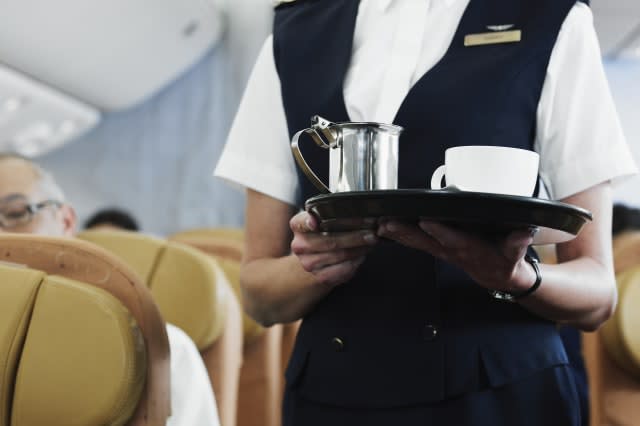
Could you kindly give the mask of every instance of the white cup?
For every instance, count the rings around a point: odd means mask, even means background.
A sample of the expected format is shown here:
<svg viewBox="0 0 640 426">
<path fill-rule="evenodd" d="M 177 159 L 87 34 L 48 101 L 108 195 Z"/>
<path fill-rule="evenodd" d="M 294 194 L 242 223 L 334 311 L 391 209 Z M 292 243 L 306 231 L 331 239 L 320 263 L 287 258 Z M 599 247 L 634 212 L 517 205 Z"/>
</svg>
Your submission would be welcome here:
<svg viewBox="0 0 640 426">
<path fill-rule="evenodd" d="M 445 151 L 445 164 L 438 167 L 432 175 L 431 184 L 431 189 L 442 189 L 442 177 L 446 179 L 446 187 L 454 187 L 459 190 L 477 192 L 522 196 L 532 196 L 537 181 L 539 162 L 539 156 L 536 152 L 517 148 L 493 146 L 459 146 L 450 148 Z"/>
</svg>

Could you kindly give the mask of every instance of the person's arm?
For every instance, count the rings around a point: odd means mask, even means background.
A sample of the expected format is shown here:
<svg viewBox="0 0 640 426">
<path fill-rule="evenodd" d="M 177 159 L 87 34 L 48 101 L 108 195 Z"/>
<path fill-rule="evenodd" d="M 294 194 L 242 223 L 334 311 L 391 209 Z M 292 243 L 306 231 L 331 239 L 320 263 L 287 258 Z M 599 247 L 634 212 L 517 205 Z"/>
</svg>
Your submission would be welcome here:
<svg viewBox="0 0 640 426">
<path fill-rule="evenodd" d="M 611 191 L 609 183 L 604 183 L 562 200 L 587 209 L 593 213 L 594 221 L 586 225 L 576 238 L 558 246 L 558 265 L 540 265 L 542 280 L 540 287 L 530 295 L 518 300 L 523 306 L 539 315 L 551 320 L 568 323 L 584 330 L 595 330 L 613 313 L 617 297 L 611 250 Z M 528 231 L 514 231 L 501 243 L 494 243 L 434 222 L 421 221 L 418 227 L 395 222 L 383 223 L 378 230 L 380 236 L 395 240 L 402 244 L 428 252 L 465 270 L 477 284 L 488 289 L 519 293 L 531 287 L 536 279 L 534 268 L 523 259 L 527 249 L 533 240 L 533 234 Z"/>
<path fill-rule="evenodd" d="M 611 186 L 606 183 L 569 197 L 562 201 L 585 208 L 593 212 L 594 222 L 587 224 L 576 239 L 557 245 L 558 265 L 540 265 L 543 279 L 541 287 L 529 297 L 522 300 L 522 305 L 544 317 L 572 324 L 584 330 L 594 330 L 611 316 L 617 301 L 617 295 L 611 247 Z"/>
<path fill-rule="evenodd" d="M 306 212 L 296 213 L 292 206 L 256 191 L 247 190 L 245 252 L 241 273 L 241 283 L 245 308 L 252 317 L 262 324 L 267 326 L 277 323 L 294 321 L 301 318 L 336 286 L 348 280 L 364 260 L 364 256 L 376 239 L 372 231 L 359 231 L 348 233 L 327 235 L 317 232 L 317 221 Z"/>
</svg>

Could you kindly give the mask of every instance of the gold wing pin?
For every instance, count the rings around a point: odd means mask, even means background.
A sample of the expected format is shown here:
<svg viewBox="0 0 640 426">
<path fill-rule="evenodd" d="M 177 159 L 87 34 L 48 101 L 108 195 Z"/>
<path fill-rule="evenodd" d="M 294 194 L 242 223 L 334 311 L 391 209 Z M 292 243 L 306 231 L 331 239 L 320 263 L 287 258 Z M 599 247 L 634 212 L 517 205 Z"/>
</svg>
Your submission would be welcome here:
<svg viewBox="0 0 640 426">
<path fill-rule="evenodd" d="M 520 42 L 522 35 L 521 30 L 511 30 L 514 26 L 514 24 L 508 24 L 504 25 L 489 25 L 486 27 L 490 32 L 466 35 L 464 39 L 464 46 L 468 47 L 475 46 L 495 44 Z"/>
<path fill-rule="evenodd" d="M 510 29 L 514 27 L 514 24 L 508 24 L 506 25 L 487 25 L 489 26 L 485 27 L 491 31 L 505 31 Z"/>
</svg>

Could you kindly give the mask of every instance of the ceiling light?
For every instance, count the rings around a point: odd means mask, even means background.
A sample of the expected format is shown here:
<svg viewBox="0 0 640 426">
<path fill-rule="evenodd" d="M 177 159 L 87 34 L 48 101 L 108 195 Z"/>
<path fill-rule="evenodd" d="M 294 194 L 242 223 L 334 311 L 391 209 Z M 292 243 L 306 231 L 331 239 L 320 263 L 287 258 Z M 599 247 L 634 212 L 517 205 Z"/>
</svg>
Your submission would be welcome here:
<svg viewBox="0 0 640 426">
<path fill-rule="evenodd" d="M 23 101 L 20 98 L 16 97 L 12 97 L 7 99 L 3 102 L 2 109 L 6 112 L 11 113 L 16 111 L 23 105 Z"/>
<path fill-rule="evenodd" d="M 59 133 L 65 135 L 69 135 L 73 133 L 77 130 L 78 126 L 76 122 L 72 120 L 68 119 L 66 120 L 65 120 L 59 125 L 58 130 Z"/>
<path fill-rule="evenodd" d="M 0 151 L 14 151 L 30 157 L 44 154 L 70 141 L 95 126 L 100 121 L 100 112 L 93 107 L 41 83 L 17 71 L 0 64 Z"/>
<path fill-rule="evenodd" d="M 199 61 L 222 36 L 224 27 L 223 7 L 215 0 L 120 0 L 102 1 L 68 0 L 60 1 L 0 0 L 0 62 L 14 69 L 22 70 L 35 79 L 96 107 L 107 110 L 126 109 L 149 98 Z"/>
</svg>

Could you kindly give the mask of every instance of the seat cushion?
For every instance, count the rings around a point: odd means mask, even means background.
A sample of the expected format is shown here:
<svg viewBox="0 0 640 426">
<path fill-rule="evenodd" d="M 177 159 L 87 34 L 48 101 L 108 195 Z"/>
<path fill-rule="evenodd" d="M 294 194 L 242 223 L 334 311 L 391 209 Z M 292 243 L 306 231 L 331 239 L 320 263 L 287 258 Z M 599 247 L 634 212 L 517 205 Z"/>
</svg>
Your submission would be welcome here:
<svg viewBox="0 0 640 426">
<path fill-rule="evenodd" d="M 131 417 L 138 403 L 144 386 L 147 367 L 146 354 L 143 336 L 131 314 L 117 299 L 106 291 L 96 287 L 57 276 L 49 276 L 44 281 L 38 293 L 29 325 L 17 373 L 12 412 L 12 426 L 46 425 L 51 426 L 94 425 L 121 425 Z"/>
<path fill-rule="evenodd" d="M 176 234 L 171 237 L 172 240 L 180 242 L 196 248 L 215 258 L 224 271 L 239 301 L 242 305 L 242 293 L 240 287 L 240 268 L 242 256 L 244 234 L 241 229 L 229 228 L 214 228 L 212 229 L 199 229 L 187 231 Z M 257 337 L 264 333 L 264 328 L 252 318 L 247 313 L 243 311 L 243 333 L 245 342 L 250 342 Z"/>
<path fill-rule="evenodd" d="M 640 381 L 640 308 L 640 266 L 627 269 L 617 276 L 618 291 L 619 295 L 617 308 L 611 319 L 608 320 L 602 328 L 603 343 L 607 351 L 616 363 L 624 370 Z"/>
<path fill-rule="evenodd" d="M 117 231 L 88 231 L 78 234 L 80 238 L 98 245 L 114 254 L 134 269 L 151 290 L 155 301 L 166 321 L 177 326 L 188 334 L 200 350 L 206 349 L 219 337 L 223 330 L 226 310 L 223 308 L 226 292 L 221 292 L 215 284 L 221 280 L 227 280 L 225 276 L 210 258 L 195 250 L 179 243 L 171 243 L 165 240 L 135 232 Z"/>
<path fill-rule="evenodd" d="M 640 231 L 636 230 L 630 230 L 617 234 L 613 239 L 612 245 L 614 262 L 615 273 L 618 274 L 628 269 L 640 264 Z"/>
<path fill-rule="evenodd" d="M 208 239 L 217 238 L 228 240 L 234 240 L 242 243 L 244 239 L 244 230 L 241 228 L 234 228 L 199 228 L 183 231 L 172 235 L 170 239 L 182 240 L 185 238 L 191 238 L 191 237 Z"/>
<path fill-rule="evenodd" d="M 235 238 L 236 237 L 228 238 L 216 236 L 199 235 L 190 235 L 173 238 L 173 240 L 189 245 L 214 256 L 219 259 L 226 259 L 238 262 L 242 261 L 242 255 L 244 247 L 243 241 Z"/>
<path fill-rule="evenodd" d="M 219 337 L 223 330 L 226 317 L 225 301 L 228 295 L 221 282 L 226 281 L 225 275 L 214 260 L 195 249 L 179 243 L 169 242 L 157 261 L 150 283 L 151 292 L 166 321 L 179 327 L 189 335 L 200 350 L 207 348 Z"/>
<path fill-rule="evenodd" d="M 225 258 L 219 258 L 218 262 L 224 271 L 231 284 L 231 286 L 239 300 L 242 301 L 242 294 L 240 286 L 240 263 L 236 260 Z M 245 312 L 243 312 L 243 333 L 245 342 L 250 342 L 265 332 L 265 328 L 258 323 Z"/>
<path fill-rule="evenodd" d="M 29 321 L 31 315 L 37 292 L 44 277 L 44 273 L 23 268 L 17 268 L 0 265 L 0 398 L 0 426 L 8 426 L 11 403 L 13 396 L 13 387 L 15 376 L 17 372 L 18 358 L 22 350 Z"/>
<path fill-rule="evenodd" d="M 122 260 L 137 273 L 139 278 L 145 283 L 149 283 L 158 257 L 166 245 L 166 241 L 153 237 L 138 233 L 123 231 L 86 231 L 78 234 L 78 238 L 91 242 L 100 246 L 118 257 Z"/>
</svg>

